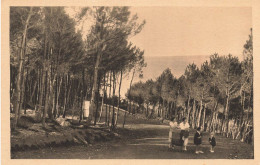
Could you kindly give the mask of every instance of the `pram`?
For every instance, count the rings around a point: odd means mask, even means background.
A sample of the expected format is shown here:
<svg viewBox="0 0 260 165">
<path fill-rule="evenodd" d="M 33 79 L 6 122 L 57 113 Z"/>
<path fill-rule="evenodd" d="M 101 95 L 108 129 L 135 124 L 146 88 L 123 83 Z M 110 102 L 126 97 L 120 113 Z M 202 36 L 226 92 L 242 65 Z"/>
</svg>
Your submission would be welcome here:
<svg viewBox="0 0 260 165">
<path fill-rule="evenodd" d="M 173 133 L 172 139 L 171 142 L 173 146 L 183 146 L 184 141 L 183 137 L 186 138 L 190 137 L 189 136 L 189 131 L 183 130 L 179 130 L 181 131 L 177 130 L 179 131 Z"/>
</svg>

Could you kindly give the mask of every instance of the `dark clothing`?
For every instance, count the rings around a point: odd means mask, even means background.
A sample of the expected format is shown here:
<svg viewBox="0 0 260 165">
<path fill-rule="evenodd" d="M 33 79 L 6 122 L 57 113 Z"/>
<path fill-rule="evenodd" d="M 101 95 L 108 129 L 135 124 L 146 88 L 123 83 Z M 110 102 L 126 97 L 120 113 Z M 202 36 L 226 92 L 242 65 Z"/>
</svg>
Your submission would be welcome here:
<svg viewBox="0 0 260 165">
<path fill-rule="evenodd" d="M 181 140 L 184 135 L 184 138 L 188 138 L 189 136 L 189 131 L 187 130 L 181 130 L 180 134 L 180 138 Z"/>
<path fill-rule="evenodd" d="M 209 141 L 210 143 L 213 147 L 216 146 L 216 142 L 215 137 L 211 137 L 213 138 L 209 138 Z"/>
<path fill-rule="evenodd" d="M 186 138 L 190 137 L 189 136 L 189 131 L 187 130 L 181 130 L 180 135 L 180 140 L 179 140 L 181 145 L 185 144 L 184 143 L 184 141 L 183 137 Z"/>
<path fill-rule="evenodd" d="M 200 132 L 196 132 L 194 136 L 194 144 L 196 145 L 200 145 L 202 142 L 202 138 L 201 140 L 202 137 Z"/>
<path fill-rule="evenodd" d="M 172 145 L 175 146 L 182 146 L 183 145 L 183 141 L 179 139 L 172 139 L 171 142 Z"/>
</svg>

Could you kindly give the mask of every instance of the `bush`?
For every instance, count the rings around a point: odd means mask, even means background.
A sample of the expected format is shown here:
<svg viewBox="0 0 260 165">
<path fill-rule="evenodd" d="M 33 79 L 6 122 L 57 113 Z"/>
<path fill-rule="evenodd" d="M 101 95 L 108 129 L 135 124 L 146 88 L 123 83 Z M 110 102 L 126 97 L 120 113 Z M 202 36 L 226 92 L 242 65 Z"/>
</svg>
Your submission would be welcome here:
<svg viewBox="0 0 260 165">
<path fill-rule="evenodd" d="M 34 123 L 35 123 L 33 118 L 29 116 L 22 116 L 18 121 L 17 126 L 22 128 L 26 128 L 26 129 L 32 126 L 33 124 Z"/>
</svg>

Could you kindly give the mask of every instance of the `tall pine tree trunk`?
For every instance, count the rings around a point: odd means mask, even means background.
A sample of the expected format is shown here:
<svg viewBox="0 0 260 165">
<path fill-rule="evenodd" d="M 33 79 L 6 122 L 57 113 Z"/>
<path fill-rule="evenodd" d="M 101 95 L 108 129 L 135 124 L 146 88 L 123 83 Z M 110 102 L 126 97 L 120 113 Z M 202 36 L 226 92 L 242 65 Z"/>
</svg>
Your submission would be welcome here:
<svg viewBox="0 0 260 165">
<path fill-rule="evenodd" d="M 190 95 L 188 95 L 188 99 L 187 108 L 187 120 L 189 124 L 191 124 L 190 119 L 190 109 L 191 111 L 190 104 Z"/>
<path fill-rule="evenodd" d="M 116 126 L 117 124 L 117 120 L 119 115 L 120 103 L 120 95 L 122 80 L 122 78 L 123 72 L 121 68 L 120 75 L 120 80 L 119 84 L 118 97 L 118 104 L 117 111 L 117 115 L 115 123 Z"/>
<path fill-rule="evenodd" d="M 228 128 L 229 130 L 228 126 L 229 124 L 228 119 L 228 115 L 229 111 L 228 113 L 229 109 L 228 111 L 229 107 L 229 97 L 228 88 L 227 90 L 227 94 L 226 103 L 224 111 L 224 118 L 222 122 L 222 128 L 221 128 L 223 133 L 226 133 L 226 136 L 228 136 Z"/>
<path fill-rule="evenodd" d="M 25 39 L 26 41 L 28 27 L 30 19 L 32 15 L 32 8 L 31 6 L 26 20 L 24 26 L 22 39 L 20 51 L 19 56 L 19 67 L 17 76 L 16 87 L 16 98 L 17 100 L 14 106 L 15 115 L 14 122 L 14 129 L 16 128 L 17 124 L 19 117 L 18 119 L 18 114 L 20 110 L 19 109 L 19 104 L 21 104 L 21 84 L 22 74 L 22 70 L 24 63 L 24 50 L 26 46 Z"/>
<path fill-rule="evenodd" d="M 193 99 L 193 103 L 192 114 L 192 128 L 195 128 L 195 115 L 196 107 L 196 103 L 195 99 Z"/>
<path fill-rule="evenodd" d="M 47 111 L 49 106 L 48 107 L 49 100 L 48 96 L 49 98 L 49 73 L 50 72 L 46 71 L 46 80 L 45 95 L 45 104 L 43 114 L 42 125 L 45 129 L 45 123 Z"/>
<path fill-rule="evenodd" d="M 105 89 L 104 97 L 104 101 L 106 104 L 106 109 L 105 116 L 106 114 L 105 118 L 105 122 L 107 125 L 108 117 L 108 110 L 107 97 L 107 90 L 108 84 L 109 74 L 107 74 L 108 76 L 107 77 Z"/>
<path fill-rule="evenodd" d="M 213 125 L 214 123 L 214 119 L 216 111 L 218 105 L 218 101 L 217 100 L 214 106 L 214 110 L 213 108 L 210 119 L 209 123 L 210 122 L 207 128 L 207 131 L 211 132 L 212 130 Z"/>
<path fill-rule="evenodd" d="M 103 94 L 101 104 L 100 116 L 98 122 L 100 122 L 102 117 L 104 102 L 105 88 L 106 84 L 105 86 L 106 80 L 106 73 L 104 73 L 104 79 L 102 80 L 104 80 L 103 84 L 104 82 L 103 87 Z"/>
<path fill-rule="evenodd" d="M 59 98 L 62 84 L 63 80 L 63 78 L 60 78 L 60 81 L 58 87 L 58 91 L 56 100 L 57 100 L 55 107 L 56 105 L 56 108 L 55 108 L 57 112 L 56 113 L 55 119 L 57 116 L 58 114 L 59 116 L 60 111 Z"/>
<path fill-rule="evenodd" d="M 206 111 L 207 104 L 205 102 L 204 107 L 203 116 L 202 120 L 202 124 L 201 128 L 203 128 L 200 130 L 204 130 L 205 125 Z"/>
<path fill-rule="evenodd" d="M 38 81 L 38 77 L 35 83 L 34 82 L 33 88 L 30 94 L 30 97 L 29 102 L 35 105 L 35 102 L 32 100 L 35 100 L 36 95 L 37 97 L 36 93 L 37 85 L 39 82 Z"/>
<path fill-rule="evenodd" d="M 97 83 L 98 79 L 98 69 L 101 57 L 101 53 L 99 53 L 101 52 L 97 53 L 97 58 L 94 71 L 93 85 L 91 95 L 90 105 L 89 114 L 88 121 L 90 122 L 92 120 L 93 114 L 95 107 L 95 100 L 97 91 L 98 81 Z"/>
<path fill-rule="evenodd" d="M 65 118 L 66 116 L 67 110 L 69 105 L 68 102 L 69 104 L 70 93 L 72 86 L 73 85 L 70 79 L 70 73 L 68 73 L 67 78 L 66 82 L 67 80 L 67 82 L 65 86 L 66 89 L 65 92 L 64 102 L 63 115 L 62 117 Z"/>
<path fill-rule="evenodd" d="M 47 60 L 45 64 L 46 64 L 46 81 L 45 86 L 46 84 L 45 89 L 45 104 L 43 113 L 42 126 L 45 128 L 46 115 L 49 109 L 49 100 L 51 89 L 50 90 L 51 82 L 51 77 L 50 73 L 51 75 L 50 61 L 50 57 L 52 53 L 52 49 L 49 44 L 48 53 L 48 55 Z"/>
<path fill-rule="evenodd" d="M 112 70 L 110 73 L 110 83 L 109 94 L 109 98 L 111 101 L 111 96 L 112 82 Z M 109 109 L 108 118 L 108 122 L 107 123 L 109 127 L 110 121 L 110 117 L 111 109 L 110 111 L 111 106 L 109 103 Z"/>
<path fill-rule="evenodd" d="M 43 68 L 41 73 L 42 75 L 41 81 L 40 85 L 41 83 L 40 88 L 39 103 L 39 105 L 37 109 L 36 108 L 36 113 L 38 113 L 40 115 L 41 112 L 43 112 L 43 108 L 44 104 L 43 101 L 44 91 L 45 77 L 44 72 L 45 74 L 45 65 L 44 63 Z"/>
<path fill-rule="evenodd" d="M 95 114 L 94 125 L 96 125 L 97 118 L 98 116 L 99 102 L 99 95 L 100 83 L 101 79 L 99 75 L 98 82 L 98 86 L 96 96 L 96 102 L 95 100 L 96 104 Z"/>
<path fill-rule="evenodd" d="M 20 101 L 19 105 L 18 118 L 19 119 L 21 115 L 21 111 L 23 107 L 24 109 L 24 92 L 25 94 L 24 88 L 25 84 L 24 86 L 25 83 L 24 78 L 25 80 L 24 66 L 22 69 L 22 73 L 23 77 L 22 75 L 21 86 L 21 90 Z"/>
<path fill-rule="evenodd" d="M 115 91 L 116 85 L 115 87 L 116 83 L 116 80 L 114 70 L 113 72 L 113 90 L 112 103 L 113 107 L 112 111 L 113 109 L 112 113 L 112 117 L 111 128 L 114 129 L 115 125 L 115 105 L 113 104 L 115 104 L 114 100 L 115 102 L 114 97 L 115 99 Z"/>
<path fill-rule="evenodd" d="M 198 114 L 197 122 L 196 123 L 196 127 L 200 127 L 200 123 L 201 115 L 203 107 L 203 102 L 201 99 L 200 104 L 200 108 Z"/>
<path fill-rule="evenodd" d="M 43 97 L 46 95 L 46 73 L 48 69 L 47 66 L 47 46 L 48 42 L 47 33 L 46 27 L 45 26 L 44 33 L 44 47 L 43 62 L 42 75 L 41 88 L 39 100 L 39 110 L 37 107 L 36 113 L 38 120 L 41 116 L 42 113 L 44 117 L 44 110 L 45 112 L 44 108 L 45 102 L 43 102 Z M 42 122 L 45 127 L 45 120 L 44 122 L 42 118 Z M 45 95 L 44 94 L 45 92 Z"/>
<path fill-rule="evenodd" d="M 48 100 L 49 94 L 49 80 L 50 82 L 49 77 L 49 73 L 48 69 L 49 71 L 48 67 L 45 73 L 46 74 L 45 78 L 46 76 L 45 89 L 45 104 L 43 114 L 42 125 L 45 129 L 45 123 L 47 111 L 49 106 L 48 107 L 48 103 L 49 99 Z"/>
<path fill-rule="evenodd" d="M 55 119 L 54 118 L 54 110 L 56 106 L 55 105 L 55 97 L 56 99 L 55 95 L 55 92 L 54 87 L 55 87 L 54 83 L 55 85 L 56 75 L 57 77 L 56 72 L 53 77 L 53 78 L 52 82 L 50 79 L 50 92 L 49 101 L 53 100 L 51 101 L 53 102 L 52 104 L 52 108 L 49 108 L 48 115 L 51 120 Z"/>
<path fill-rule="evenodd" d="M 169 119 L 170 117 L 170 101 L 168 99 L 167 106 L 167 113 L 166 118 Z"/>
<path fill-rule="evenodd" d="M 162 122 L 161 120 L 162 124 L 165 118 L 165 100 L 163 98 L 162 111 Z M 175 113 L 176 113 L 176 112 L 175 111 Z"/>
<path fill-rule="evenodd" d="M 58 75 L 56 78 L 55 85 L 55 89 L 54 94 L 55 92 L 54 96 L 54 100 L 53 107 L 54 107 L 53 112 L 53 116 L 55 120 L 57 113 L 57 105 L 56 107 L 57 103 L 58 98 L 57 100 L 58 90 L 58 83 L 59 85 L 58 80 Z"/>
<path fill-rule="evenodd" d="M 83 102 L 85 101 L 85 97 L 84 96 L 86 91 L 85 90 L 85 70 L 86 69 L 82 68 L 82 82 L 81 97 L 80 112 L 80 122 L 83 118 Z"/>
<path fill-rule="evenodd" d="M 29 92 L 27 92 L 29 89 L 28 90 L 29 86 L 30 85 L 24 85 L 28 83 L 28 77 L 29 71 L 28 67 L 29 69 L 29 63 L 30 65 L 29 60 L 29 54 L 27 57 L 27 67 L 26 72 L 25 76 L 26 74 L 26 78 L 25 80 L 23 79 L 22 91 L 23 91 L 22 97 L 21 101 L 22 99 L 22 103 L 24 110 L 24 114 L 26 114 L 26 110 L 25 103 L 27 103 L 28 99 L 27 101 L 27 97 Z M 26 48 L 25 46 L 24 53 L 24 57 L 26 54 Z M 27 38 L 26 37 L 25 43 L 27 42 Z M 30 104 L 29 102 L 28 104 Z"/>
<path fill-rule="evenodd" d="M 241 103 L 242 109 L 240 115 L 240 121 L 239 125 L 240 129 L 240 139 L 242 139 L 242 135 L 243 129 L 242 131 L 243 127 L 244 114 L 245 108 L 245 104 L 244 106 L 245 98 L 245 92 L 242 91 L 243 94 L 241 94 Z"/>
<path fill-rule="evenodd" d="M 129 100 L 131 90 L 132 84 L 134 78 L 135 72 L 135 68 L 133 71 L 132 78 L 130 82 L 130 87 L 128 93 L 128 97 L 127 106 L 129 103 L 130 98 Z M 125 111 L 123 123 L 123 129 L 125 124 L 126 118 L 126 111 Z M 131 108 L 131 100 L 130 102 L 130 107 L 128 111 L 130 114 Z"/>
</svg>

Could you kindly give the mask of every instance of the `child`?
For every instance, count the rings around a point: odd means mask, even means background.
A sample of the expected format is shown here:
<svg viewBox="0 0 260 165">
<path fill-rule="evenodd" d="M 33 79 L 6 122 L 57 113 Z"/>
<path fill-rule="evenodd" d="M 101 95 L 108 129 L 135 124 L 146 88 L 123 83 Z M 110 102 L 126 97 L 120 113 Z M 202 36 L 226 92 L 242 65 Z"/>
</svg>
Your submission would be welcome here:
<svg viewBox="0 0 260 165">
<path fill-rule="evenodd" d="M 199 147 L 202 142 L 202 138 L 200 130 L 202 129 L 199 127 L 198 127 L 196 132 L 194 136 L 194 144 L 196 145 L 196 149 L 195 153 L 197 154 L 201 153 L 205 153 L 203 151 L 199 150 Z"/>
<path fill-rule="evenodd" d="M 213 131 L 210 135 L 209 142 L 211 145 L 210 153 L 211 151 L 213 153 L 214 152 L 214 148 L 216 145 L 216 141 L 214 136 L 214 132 Z"/>
<path fill-rule="evenodd" d="M 173 118 L 175 117 L 171 118 L 171 120 L 169 124 L 170 125 L 169 134 L 169 149 L 174 149 L 173 142 L 173 134 L 172 136 L 173 132 L 173 128 L 174 130 L 177 126 L 177 123 L 175 118 Z"/>
</svg>

